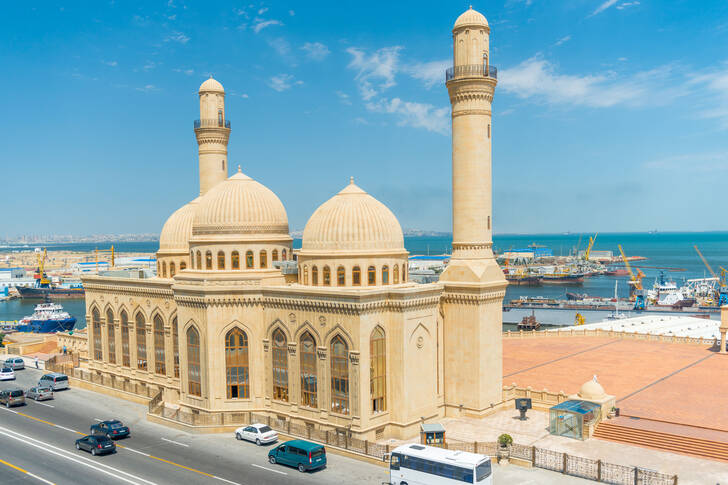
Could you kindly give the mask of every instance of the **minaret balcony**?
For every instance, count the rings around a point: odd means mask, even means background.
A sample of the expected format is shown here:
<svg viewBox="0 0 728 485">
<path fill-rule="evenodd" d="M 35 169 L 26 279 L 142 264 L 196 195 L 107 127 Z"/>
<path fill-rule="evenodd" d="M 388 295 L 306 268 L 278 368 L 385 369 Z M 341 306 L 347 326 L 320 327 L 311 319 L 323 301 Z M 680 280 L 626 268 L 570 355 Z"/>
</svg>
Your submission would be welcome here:
<svg viewBox="0 0 728 485">
<path fill-rule="evenodd" d="M 496 67 L 484 64 L 477 64 L 473 65 L 463 65 L 451 67 L 446 70 L 446 82 L 456 78 L 480 77 L 496 79 L 497 81 L 497 69 Z"/>
<path fill-rule="evenodd" d="M 194 120 L 194 129 L 205 128 L 223 128 L 230 129 L 231 125 L 230 120 L 214 119 L 200 119 Z"/>
</svg>

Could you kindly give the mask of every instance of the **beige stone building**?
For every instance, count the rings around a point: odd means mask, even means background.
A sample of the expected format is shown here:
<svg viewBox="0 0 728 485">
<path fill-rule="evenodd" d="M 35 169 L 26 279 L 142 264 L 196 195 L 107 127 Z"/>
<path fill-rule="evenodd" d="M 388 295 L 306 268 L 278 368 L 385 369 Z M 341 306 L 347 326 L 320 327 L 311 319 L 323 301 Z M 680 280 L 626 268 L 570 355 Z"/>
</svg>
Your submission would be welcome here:
<svg viewBox="0 0 728 485">
<path fill-rule="evenodd" d="M 294 256 L 286 211 L 276 194 L 240 171 L 228 178 L 227 145 L 231 129 L 226 116 L 224 87 L 212 78 L 200 86 L 200 119 L 194 123 L 199 147 L 200 195 L 171 215 L 161 231 L 156 278 L 84 277 L 89 327 L 89 352 L 92 372 L 162 391 L 164 403 L 201 416 L 250 410 L 314 427 L 346 429 L 361 439 L 414 436 L 421 422 L 449 415 L 482 415 L 501 400 L 501 309 L 506 283 L 491 251 L 491 104 L 497 77 L 488 60 L 489 27 L 484 16 L 471 9 L 458 18 L 454 27 L 454 67 L 447 72 L 447 85 L 453 107 L 453 257 L 439 283 L 418 284 L 408 281 L 408 258 L 399 221 L 389 209 L 351 181 L 316 210 L 304 228 L 302 247 Z"/>
</svg>

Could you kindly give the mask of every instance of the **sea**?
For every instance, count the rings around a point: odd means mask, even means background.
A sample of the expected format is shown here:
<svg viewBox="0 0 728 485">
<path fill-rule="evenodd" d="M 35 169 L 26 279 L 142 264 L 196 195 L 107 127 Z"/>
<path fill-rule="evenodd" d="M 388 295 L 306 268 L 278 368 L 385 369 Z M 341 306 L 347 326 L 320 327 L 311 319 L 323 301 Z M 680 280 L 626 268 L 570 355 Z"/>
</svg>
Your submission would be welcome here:
<svg viewBox="0 0 728 485">
<path fill-rule="evenodd" d="M 662 271 L 666 279 L 671 279 L 680 285 L 687 279 L 711 276 L 695 250 L 696 245 L 718 275 L 721 267 L 728 268 L 728 231 L 722 232 L 661 232 L 639 233 L 610 233 L 598 234 L 592 250 L 609 250 L 618 256 L 620 243 L 628 256 L 643 256 L 647 260 L 634 262 L 633 266 L 639 267 L 645 275 L 643 285 L 649 288 Z M 565 298 L 566 292 L 586 293 L 591 296 L 613 297 L 616 279 L 619 298 L 628 298 L 628 277 L 597 276 L 585 279 L 583 285 L 571 287 L 560 286 L 520 287 L 513 286 L 506 289 L 506 301 L 524 296 L 541 296 L 549 298 Z M 555 256 L 572 254 L 577 248 L 584 250 L 591 234 L 565 233 L 561 234 L 507 234 L 494 236 L 494 249 L 499 252 L 529 247 L 532 243 L 550 248 Z M 405 236 L 405 246 L 411 255 L 420 254 L 439 255 L 451 253 L 452 236 Z M 0 302 L 0 321 L 20 319 L 33 313 L 34 302 L 15 300 Z M 158 241 L 144 242 L 128 242 L 104 243 L 103 247 L 108 248 L 113 243 L 116 252 L 157 252 Z M 550 311 L 540 312 L 537 319 L 551 325 L 568 325 L 573 323 L 575 311 Z M 64 308 L 78 320 L 76 328 L 85 328 L 85 305 L 83 300 L 60 300 Z M 42 246 L 50 250 L 91 251 L 102 246 L 94 243 L 69 243 L 65 244 L 47 244 Z M 521 310 L 504 312 L 504 329 L 512 329 L 525 313 Z M 585 312 L 587 323 L 602 320 L 609 312 Z M 4 252 L 24 250 L 33 251 L 34 247 L 0 247 L 0 259 Z M 301 239 L 294 239 L 294 248 L 301 248 Z"/>
</svg>

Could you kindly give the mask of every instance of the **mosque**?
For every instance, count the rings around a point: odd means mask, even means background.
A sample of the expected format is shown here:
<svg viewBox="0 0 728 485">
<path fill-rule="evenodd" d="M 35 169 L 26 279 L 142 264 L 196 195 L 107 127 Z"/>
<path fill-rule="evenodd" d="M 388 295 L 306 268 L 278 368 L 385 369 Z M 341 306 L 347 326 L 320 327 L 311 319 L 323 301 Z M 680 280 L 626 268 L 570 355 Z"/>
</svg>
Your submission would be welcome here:
<svg viewBox="0 0 728 485">
<path fill-rule="evenodd" d="M 193 124 L 199 148 L 199 195 L 171 215 L 161 231 L 156 277 L 84 276 L 91 371 L 104 381 L 115 380 L 161 393 L 164 404 L 197 415 L 255 412 L 322 429 L 344 429 L 361 439 L 401 438 L 415 435 L 421 422 L 453 415 L 484 416 L 502 399 L 502 302 L 507 284 L 492 254 L 491 173 L 491 105 L 496 84 L 496 69 L 489 64 L 489 26 L 485 17 L 471 8 L 458 18 L 453 28 L 454 64 L 445 75 L 452 108 L 452 163 L 453 255 L 438 283 L 418 284 L 408 280 L 408 259 L 401 226 L 392 211 L 357 185 L 353 178 L 314 212 L 305 226 L 301 250 L 294 250 L 285 207 L 275 193 L 237 168 L 229 178 L 227 145 L 232 128 L 225 109 L 225 92 L 221 83 L 211 77 L 199 87 L 200 119 Z"/>
</svg>

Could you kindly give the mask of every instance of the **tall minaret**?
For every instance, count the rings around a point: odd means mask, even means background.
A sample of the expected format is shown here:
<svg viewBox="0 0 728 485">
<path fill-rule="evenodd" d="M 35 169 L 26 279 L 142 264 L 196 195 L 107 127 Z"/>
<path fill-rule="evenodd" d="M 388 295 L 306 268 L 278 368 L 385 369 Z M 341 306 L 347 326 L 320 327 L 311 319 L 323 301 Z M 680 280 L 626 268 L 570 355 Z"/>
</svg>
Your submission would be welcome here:
<svg viewBox="0 0 728 485">
<path fill-rule="evenodd" d="M 230 124 L 225 115 L 225 93 L 222 85 L 211 76 L 208 80 L 204 81 L 199 88 L 200 106 L 200 119 L 195 121 L 194 127 L 199 149 L 200 195 L 204 195 L 207 191 L 218 183 L 225 180 L 228 175 L 228 165 L 227 148 L 230 132 Z"/>
<path fill-rule="evenodd" d="M 496 84 L 496 70 L 489 63 L 489 27 L 486 18 L 471 7 L 456 20 L 453 30 L 454 52 L 454 66 L 446 72 L 446 83 L 452 107 L 453 252 L 451 261 L 439 280 L 444 284 L 443 301 L 443 331 L 445 358 L 444 380 L 446 412 L 451 415 L 460 413 L 485 414 L 491 405 L 501 401 L 502 385 L 502 303 L 507 283 L 493 255 L 492 244 L 491 105 Z"/>
</svg>

